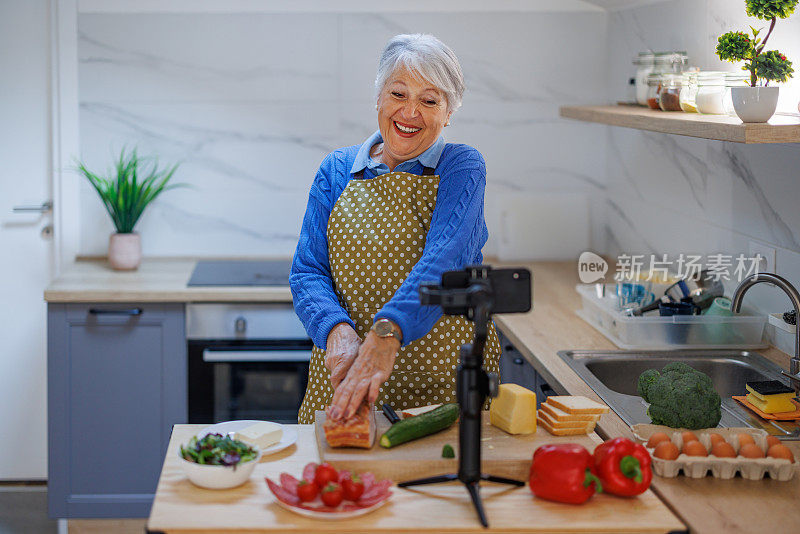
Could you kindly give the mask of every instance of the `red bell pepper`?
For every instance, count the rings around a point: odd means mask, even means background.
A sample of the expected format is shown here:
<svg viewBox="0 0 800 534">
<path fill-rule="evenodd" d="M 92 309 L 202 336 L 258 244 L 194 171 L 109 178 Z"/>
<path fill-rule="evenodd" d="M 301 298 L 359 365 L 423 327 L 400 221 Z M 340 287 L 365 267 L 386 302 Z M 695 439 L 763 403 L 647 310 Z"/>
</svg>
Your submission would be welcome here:
<svg viewBox="0 0 800 534">
<path fill-rule="evenodd" d="M 620 437 L 605 442 L 596 447 L 594 454 L 594 468 L 601 480 L 605 491 L 618 496 L 629 497 L 638 495 L 646 491 L 652 482 L 651 456 L 645 447 L 628 439 Z"/>
<path fill-rule="evenodd" d="M 575 444 L 553 444 L 541 446 L 535 451 L 530 471 L 529 483 L 532 492 L 538 497 L 549 500 L 566 503 L 579 504 L 586 502 L 596 492 L 601 491 L 601 485 L 594 473 L 594 464 L 592 455 L 582 446 Z"/>
</svg>

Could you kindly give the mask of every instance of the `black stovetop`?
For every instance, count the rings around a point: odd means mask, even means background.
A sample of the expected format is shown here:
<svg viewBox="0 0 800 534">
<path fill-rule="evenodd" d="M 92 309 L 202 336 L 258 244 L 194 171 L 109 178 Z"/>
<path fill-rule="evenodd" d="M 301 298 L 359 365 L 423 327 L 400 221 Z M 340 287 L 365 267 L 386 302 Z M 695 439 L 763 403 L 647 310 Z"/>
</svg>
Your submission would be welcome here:
<svg viewBox="0 0 800 534">
<path fill-rule="evenodd" d="M 204 260 L 198 261 L 187 285 L 192 286 L 287 286 L 291 265 L 291 260 Z"/>
</svg>

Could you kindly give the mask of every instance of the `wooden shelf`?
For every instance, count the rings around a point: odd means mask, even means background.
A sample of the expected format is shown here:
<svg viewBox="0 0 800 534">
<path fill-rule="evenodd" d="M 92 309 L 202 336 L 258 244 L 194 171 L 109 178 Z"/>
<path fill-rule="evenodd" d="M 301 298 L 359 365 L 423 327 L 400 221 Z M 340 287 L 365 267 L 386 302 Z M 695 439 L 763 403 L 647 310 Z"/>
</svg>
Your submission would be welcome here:
<svg viewBox="0 0 800 534">
<path fill-rule="evenodd" d="M 758 124 L 744 124 L 736 117 L 676 112 L 663 112 L 630 105 L 606 105 L 604 106 L 562 106 L 559 113 L 562 117 L 585 121 L 672 134 L 749 144 L 778 143 L 800 143 L 800 116 L 775 114 L 768 123 Z"/>
</svg>

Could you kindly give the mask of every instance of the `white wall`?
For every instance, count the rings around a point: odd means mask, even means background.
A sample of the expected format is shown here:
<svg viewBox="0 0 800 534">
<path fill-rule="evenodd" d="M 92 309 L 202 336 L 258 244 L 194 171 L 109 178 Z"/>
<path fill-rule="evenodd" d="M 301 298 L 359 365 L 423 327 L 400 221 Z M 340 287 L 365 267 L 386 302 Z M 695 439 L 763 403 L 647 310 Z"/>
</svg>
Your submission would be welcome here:
<svg viewBox="0 0 800 534">
<path fill-rule="evenodd" d="M 486 216 L 492 238 L 484 252 L 521 257 L 573 258 L 590 244 L 587 208 L 604 188 L 604 128 L 559 119 L 558 105 L 601 100 L 606 90 L 605 47 L 607 14 L 591 6 L 580 11 L 558 12 L 344 13 L 82 13 L 79 18 L 81 156 L 91 168 L 105 169 L 122 146 L 137 145 L 141 152 L 157 154 L 164 162 L 183 161 L 175 180 L 191 184 L 193 188 L 169 191 L 149 209 L 139 226 L 146 256 L 288 256 L 293 253 L 311 181 L 324 154 L 338 147 L 360 143 L 377 128 L 373 84 L 378 56 L 385 42 L 396 33 L 431 32 L 455 49 L 464 67 L 467 87 L 463 105 L 444 132 L 448 141 L 472 144 L 484 154 L 488 170 Z M 104 255 L 112 227 L 94 192 L 84 184 L 81 196 L 81 254 Z M 502 229 L 524 227 L 526 231 L 513 233 Z M 587 220 L 575 225 L 575 213 Z"/>
<path fill-rule="evenodd" d="M 800 147 L 796 144 L 746 145 L 609 127 L 608 136 L 606 217 L 604 250 L 608 253 L 669 253 L 673 258 L 680 253 L 750 255 L 750 241 L 756 241 L 776 249 L 776 271 L 800 288 Z M 748 30 L 748 25 L 769 26 L 765 22 L 745 17 L 743 0 L 672 0 L 648 6 L 611 12 L 608 47 L 612 94 L 624 95 L 627 79 L 635 72 L 631 60 L 637 52 L 647 50 L 687 50 L 693 64 L 705 70 L 737 70 L 739 66 L 720 62 L 714 54 L 717 37 L 728 30 Z M 795 78 L 781 87 L 779 110 L 796 113 L 800 92 L 800 13 L 796 13 L 788 20 L 779 20 L 768 44 L 768 49 L 778 48 L 794 61 Z M 779 290 L 762 285 L 748 292 L 746 300 L 767 312 L 783 312 L 790 308 L 789 300 Z M 792 351 L 790 335 L 781 333 L 776 343 L 786 351 Z"/>
</svg>

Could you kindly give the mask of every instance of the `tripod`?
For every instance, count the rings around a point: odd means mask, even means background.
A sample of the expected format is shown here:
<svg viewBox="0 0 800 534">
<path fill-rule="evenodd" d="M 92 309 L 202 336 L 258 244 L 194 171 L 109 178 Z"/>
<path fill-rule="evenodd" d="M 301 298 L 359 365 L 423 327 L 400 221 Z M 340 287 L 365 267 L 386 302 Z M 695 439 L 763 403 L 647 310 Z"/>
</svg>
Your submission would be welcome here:
<svg viewBox="0 0 800 534">
<path fill-rule="evenodd" d="M 481 278 L 470 282 L 467 288 L 443 290 L 429 286 L 420 289 L 423 302 L 438 297 L 448 304 L 443 306 L 447 312 L 447 306 L 466 306 L 466 314 L 475 324 L 474 343 L 463 345 L 460 350 L 460 364 L 457 371 L 456 394 L 460 409 L 459 434 L 459 472 L 398 483 L 398 487 L 406 487 L 447 482 L 457 480 L 463 483 L 469 493 L 482 525 L 488 528 L 488 522 L 479 491 L 479 482 L 483 480 L 516 486 L 524 486 L 524 482 L 481 473 L 481 442 L 482 408 L 487 396 L 497 396 L 497 375 L 487 373 L 483 368 L 483 354 L 488 332 L 488 323 L 493 305 L 493 292 L 488 276 L 489 269 L 483 269 Z M 480 271 L 476 269 L 471 272 L 474 279 Z"/>
</svg>

